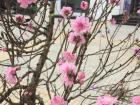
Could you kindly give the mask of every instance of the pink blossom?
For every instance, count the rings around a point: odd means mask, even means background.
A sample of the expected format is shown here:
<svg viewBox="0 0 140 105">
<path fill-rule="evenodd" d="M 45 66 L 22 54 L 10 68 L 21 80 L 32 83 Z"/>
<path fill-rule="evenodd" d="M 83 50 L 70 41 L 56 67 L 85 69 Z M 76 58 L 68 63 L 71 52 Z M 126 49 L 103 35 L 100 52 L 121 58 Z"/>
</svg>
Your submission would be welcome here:
<svg viewBox="0 0 140 105">
<path fill-rule="evenodd" d="M 51 100 L 50 105 L 68 105 L 67 101 L 66 101 L 60 96 L 54 96 Z"/>
<path fill-rule="evenodd" d="M 80 81 L 79 79 L 79 84 L 82 85 L 83 85 L 85 81 L 82 79 Z"/>
<path fill-rule="evenodd" d="M 67 18 L 71 13 L 72 15 L 72 8 L 71 7 L 67 7 L 63 6 L 63 8 L 61 10 L 61 15 L 65 18 Z"/>
<path fill-rule="evenodd" d="M 80 5 L 80 8 L 83 10 L 87 10 L 89 6 L 89 3 L 86 1 L 82 1 Z"/>
<path fill-rule="evenodd" d="M 78 33 L 84 33 L 89 32 L 91 27 L 91 23 L 89 22 L 89 18 L 88 17 L 80 16 L 81 17 L 77 17 L 72 23 L 72 27 L 73 31 L 77 32 Z"/>
<path fill-rule="evenodd" d="M 139 54 L 140 52 L 140 48 L 135 48 L 134 50 L 134 54 L 135 56 Z"/>
<path fill-rule="evenodd" d="M 58 61 L 59 66 L 66 62 L 69 62 L 74 63 L 76 61 L 77 57 L 76 55 L 71 52 L 67 51 L 66 50 L 63 54 L 62 58 Z"/>
<path fill-rule="evenodd" d="M 137 15 L 138 13 L 140 16 L 140 9 L 138 9 L 137 11 Z"/>
<path fill-rule="evenodd" d="M 69 43 L 76 44 L 78 46 L 79 46 L 85 43 L 86 41 L 84 36 L 76 33 L 75 32 L 71 32 L 69 35 L 68 40 Z"/>
<path fill-rule="evenodd" d="M 114 4 L 119 5 L 119 1 L 121 0 L 112 0 L 108 1 L 111 2 L 109 3 L 113 5 Z"/>
<path fill-rule="evenodd" d="M 140 105 L 140 96 L 134 96 L 132 99 L 132 105 Z"/>
<path fill-rule="evenodd" d="M 90 89 L 94 90 L 98 87 L 96 87 L 95 84 L 92 84 L 90 88 Z"/>
<path fill-rule="evenodd" d="M 29 92 L 29 96 L 32 96 L 32 92 Z"/>
<path fill-rule="evenodd" d="M 80 80 L 85 78 L 85 72 L 81 71 L 79 72 L 78 73 L 78 79 Z"/>
<path fill-rule="evenodd" d="M 16 21 L 21 23 L 25 21 L 24 17 L 25 16 L 21 14 L 17 14 L 15 15 Z"/>
<path fill-rule="evenodd" d="M 84 83 L 85 73 L 83 71 L 79 71 L 81 72 L 78 72 L 78 80 L 81 85 Z"/>
<path fill-rule="evenodd" d="M 63 74 L 67 74 L 69 71 L 74 73 L 75 75 L 76 71 L 76 66 L 72 63 L 64 62 L 66 63 L 63 63 L 60 67 L 60 72 Z"/>
<path fill-rule="evenodd" d="M 26 97 L 28 95 L 28 91 L 26 91 L 23 93 Z"/>
<path fill-rule="evenodd" d="M 35 3 L 38 1 L 36 0 L 17 0 L 17 1 L 20 5 L 20 7 L 25 8 L 27 8 L 30 4 Z"/>
<path fill-rule="evenodd" d="M 5 71 L 5 73 L 4 71 L 6 81 L 10 84 L 16 84 L 17 83 L 16 72 L 16 71 L 20 69 L 20 67 L 16 66 L 18 67 L 8 67 Z"/>
<path fill-rule="evenodd" d="M 116 4 L 117 6 L 120 5 L 120 0 L 116 0 Z"/>
<path fill-rule="evenodd" d="M 35 30 L 33 29 L 33 25 L 30 21 L 30 24 L 29 22 L 27 28 L 30 32 L 31 31 Z"/>
<path fill-rule="evenodd" d="M 30 0 L 32 4 L 33 3 L 36 3 L 38 1 L 36 0 Z"/>
<path fill-rule="evenodd" d="M 38 1 L 36 0 L 28 0 L 28 4 L 31 5 L 29 4 L 35 3 Z"/>
<path fill-rule="evenodd" d="M 20 5 L 20 7 L 25 8 L 27 8 L 29 4 L 29 0 L 17 0 L 17 1 Z"/>
<path fill-rule="evenodd" d="M 114 4 L 116 0 L 110 0 L 110 4 Z"/>
<path fill-rule="evenodd" d="M 63 77 L 64 82 L 65 86 L 70 87 L 74 84 L 74 78 L 76 74 L 76 66 L 72 63 L 71 63 L 66 62 L 64 63 L 60 66 L 60 71 Z"/>
<path fill-rule="evenodd" d="M 48 2 L 48 0 L 44 0 L 44 3 L 47 4 Z"/>
<path fill-rule="evenodd" d="M 32 94 L 32 92 L 25 91 L 24 94 L 26 96 L 31 96 Z"/>
<path fill-rule="evenodd" d="M 117 98 L 115 97 L 113 97 L 109 95 L 104 95 L 106 96 L 102 96 L 98 97 L 96 101 L 96 105 L 115 105 L 113 104 L 117 103 Z"/>
<path fill-rule="evenodd" d="M 76 56 L 76 55 L 71 52 L 67 51 L 66 50 L 63 54 L 63 59 L 68 62 L 75 62 L 77 57 Z"/>
</svg>

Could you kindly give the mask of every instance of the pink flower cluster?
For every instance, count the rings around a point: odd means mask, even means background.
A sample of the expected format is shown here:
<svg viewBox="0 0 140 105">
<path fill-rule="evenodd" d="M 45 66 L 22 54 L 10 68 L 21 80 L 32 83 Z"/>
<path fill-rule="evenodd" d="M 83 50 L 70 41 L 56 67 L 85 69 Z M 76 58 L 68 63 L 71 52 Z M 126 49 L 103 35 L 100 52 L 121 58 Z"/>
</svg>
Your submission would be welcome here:
<svg viewBox="0 0 140 105">
<path fill-rule="evenodd" d="M 132 105 L 140 105 L 140 96 L 134 96 L 132 99 Z"/>
<path fill-rule="evenodd" d="M 20 7 L 25 8 L 26 8 L 33 3 L 36 3 L 38 1 L 36 0 L 17 0 L 17 1 L 20 5 Z"/>
<path fill-rule="evenodd" d="M 138 9 L 137 11 L 137 15 L 138 13 L 140 16 L 140 9 Z"/>
<path fill-rule="evenodd" d="M 112 95 L 104 95 L 106 96 L 101 96 L 97 98 L 96 103 L 96 105 L 115 105 L 113 104 L 117 103 L 117 98 L 115 97 L 110 96 Z"/>
<path fill-rule="evenodd" d="M 74 63 L 76 61 L 77 57 L 76 55 L 71 52 L 67 51 L 66 50 L 63 54 L 63 55 L 62 59 L 58 62 L 60 66 L 60 72 L 62 75 L 65 86 L 70 87 L 74 84 L 74 80 L 76 73 L 76 67 Z"/>
<path fill-rule="evenodd" d="M 89 5 L 88 1 L 85 1 L 83 0 L 80 5 L 80 8 L 83 10 L 87 10 L 89 6 Z"/>
<path fill-rule="evenodd" d="M 30 31 L 34 31 L 33 23 L 31 22 L 30 22 L 27 24 L 22 24 L 25 22 L 25 18 L 24 15 L 20 14 L 16 14 L 15 17 L 16 22 L 20 23 L 20 26 L 24 26 L 21 28 L 26 28 L 26 29 Z M 26 26 L 27 27 L 25 27 L 25 26 Z"/>
<path fill-rule="evenodd" d="M 75 44 L 75 45 L 79 46 L 85 43 L 86 42 L 84 34 L 89 32 L 91 28 L 91 23 L 89 22 L 89 18 L 87 17 L 82 16 L 78 17 L 73 21 L 71 25 L 72 29 L 73 32 L 70 32 L 69 35 L 68 39 L 69 43 Z"/>
<path fill-rule="evenodd" d="M 72 14 L 72 8 L 71 7 L 67 7 L 63 6 L 63 8 L 61 10 L 61 15 L 65 18 L 66 18 L 70 15 Z"/>
<path fill-rule="evenodd" d="M 17 82 L 16 71 L 21 69 L 20 68 L 19 66 L 15 67 L 8 67 L 5 71 L 5 73 L 4 71 L 6 81 L 10 84 L 16 84 Z"/>
<path fill-rule="evenodd" d="M 60 68 L 60 72 L 64 83 L 66 87 L 70 87 L 74 84 L 76 83 L 80 83 L 82 85 L 84 83 L 85 73 L 81 71 L 79 72 L 78 73 L 77 78 L 78 78 L 76 81 L 76 68 L 75 64 L 74 64 L 77 58 L 77 56 L 71 52 L 67 51 L 66 50 L 63 54 L 63 57 L 62 58 L 58 63 L 60 67 L 58 68 Z"/>
<path fill-rule="evenodd" d="M 66 101 L 60 96 L 54 96 L 51 100 L 50 104 L 48 105 L 68 105 L 67 101 Z"/>
</svg>

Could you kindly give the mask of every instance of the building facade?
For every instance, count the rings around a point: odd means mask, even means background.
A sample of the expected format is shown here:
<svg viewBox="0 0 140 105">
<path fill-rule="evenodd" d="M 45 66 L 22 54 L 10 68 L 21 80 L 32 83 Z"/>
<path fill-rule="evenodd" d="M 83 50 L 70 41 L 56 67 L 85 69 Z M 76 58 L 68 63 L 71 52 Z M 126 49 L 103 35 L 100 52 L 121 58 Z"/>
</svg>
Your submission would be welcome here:
<svg viewBox="0 0 140 105">
<path fill-rule="evenodd" d="M 118 15 L 123 14 L 124 11 L 126 11 L 130 14 L 135 14 L 136 12 L 140 7 L 140 0 L 120 0 L 120 1 L 119 5 L 115 7 L 109 16 L 109 19 L 112 18 L 112 15 Z M 57 0 L 56 7 L 56 14 L 60 14 L 60 11 L 63 4 L 64 6 L 64 1 L 67 1 L 65 0 Z M 67 0 L 70 1 L 70 5 L 72 6 L 76 6 L 77 9 L 77 11 L 80 4 L 79 3 L 83 0 Z M 96 18 L 98 18 L 102 12 L 102 6 L 98 9 L 97 16 Z M 90 0 L 90 7 L 94 7 L 93 6 L 95 2 L 95 0 Z M 74 15 L 79 15 L 80 13 L 81 12 L 78 11 L 74 12 Z M 107 0 L 103 0 L 101 1 L 105 2 Z M 98 0 L 100 1 L 102 0 L 100 0 Z"/>
</svg>

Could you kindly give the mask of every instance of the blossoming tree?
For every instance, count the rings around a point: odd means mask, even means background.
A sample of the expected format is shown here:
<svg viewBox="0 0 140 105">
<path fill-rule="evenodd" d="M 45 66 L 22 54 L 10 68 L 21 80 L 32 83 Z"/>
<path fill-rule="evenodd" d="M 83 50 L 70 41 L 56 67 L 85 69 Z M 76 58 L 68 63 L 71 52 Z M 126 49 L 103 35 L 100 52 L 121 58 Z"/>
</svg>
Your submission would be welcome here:
<svg viewBox="0 0 140 105">
<path fill-rule="evenodd" d="M 113 9 L 119 4 L 120 0 L 95 0 L 95 3 L 91 6 L 89 6 L 89 2 L 85 0 L 81 1 L 80 8 L 84 13 L 72 19 L 74 11 L 72 7 L 68 6 L 63 6 L 60 12 L 61 18 L 55 18 L 54 14 L 56 2 L 55 0 L 17 0 L 18 5 L 25 10 L 33 5 L 37 7 L 34 14 L 24 14 L 17 12 L 13 14 L 12 6 L 10 4 L 11 0 L 5 0 L 6 9 L 4 14 L 1 14 L 0 41 L 1 53 L 8 57 L 0 61 L 1 69 L 0 79 L 1 84 L 0 91 L 0 103 L 3 105 L 7 104 L 10 105 L 72 105 L 134 105 L 140 105 L 139 86 L 139 78 L 136 78 L 135 74 L 137 74 L 139 67 L 139 41 L 134 37 L 139 27 L 139 23 L 130 33 L 122 33 L 119 31 L 121 28 L 123 23 L 129 19 L 125 13 L 121 24 L 115 25 L 116 21 L 113 18 L 109 23 L 108 17 Z M 99 17 L 95 18 L 100 7 L 102 7 L 102 11 Z M 116 38 L 123 34 L 126 36 L 120 40 Z M 131 49 L 137 46 L 133 54 L 131 53 Z M 137 66 L 135 62 L 135 58 L 138 58 Z"/>
</svg>

